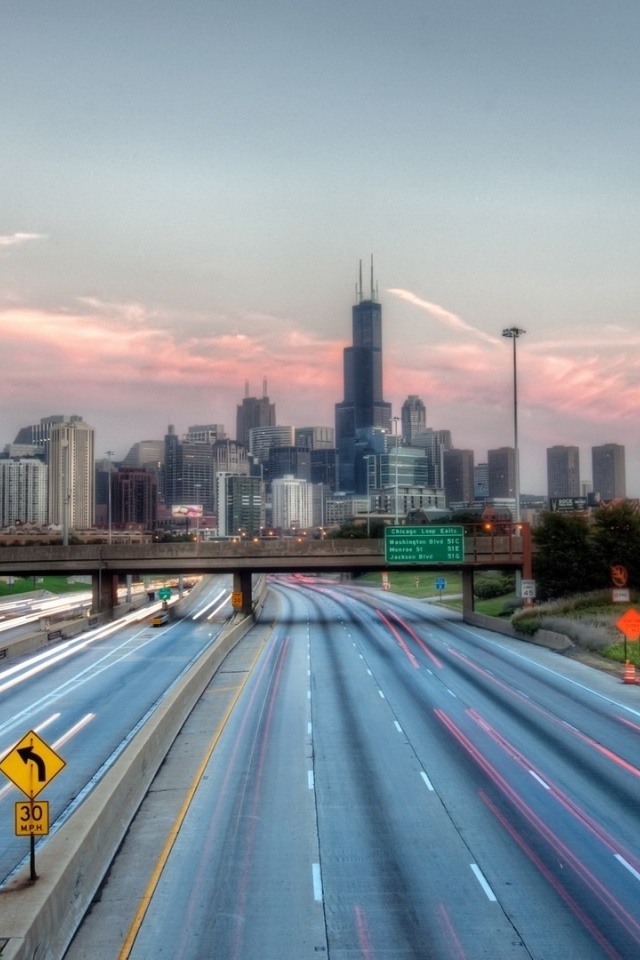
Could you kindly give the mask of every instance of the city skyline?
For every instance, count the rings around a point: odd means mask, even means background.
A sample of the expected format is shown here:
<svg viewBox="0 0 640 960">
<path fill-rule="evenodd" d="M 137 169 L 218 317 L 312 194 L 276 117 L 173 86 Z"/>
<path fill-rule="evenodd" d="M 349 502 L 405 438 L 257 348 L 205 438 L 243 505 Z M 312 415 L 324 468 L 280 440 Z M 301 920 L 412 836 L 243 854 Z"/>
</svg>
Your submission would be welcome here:
<svg viewBox="0 0 640 960">
<path fill-rule="evenodd" d="M 376 3 L 315 7 L 275 1 L 268 10 L 250 0 L 240 11 L 195 3 L 132 6 L 116 0 L 109 8 L 63 0 L 52 10 L 16 6 L 5 13 L 6 48 L 0 73 L 11 94 L 0 107 L 8 147 L 0 158 L 0 330 L 4 356 L 0 388 L 0 440 L 10 442 L 22 425 L 56 413 L 78 413 L 96 429 L 96 456 L 110 449 L 121 459 L 135 441 L 162 437 L 171 422 L 182 435 L 192 423 L 222 422 L 231 436 L 246 380 L 258 398 L 265 376 L 282 425 L 334 424 L 334 405 L 342 399 L 342 351 L 348 345 L 358 263 L 373 254 L 383 316 L 385 398 L 398 416 L 408 394 L 423 398 L 430 428 L 451 430 L 456 449 L 473 449 L 480 463 L 488 450 L 513 444 L 511 345 L 500 332 L 514 324 L 528 331 L 518 342 L 519 434 L 522 492 L 545 491 L 547 447 L 576 444 L 589 481 L 591 446 L 625 444 L 628 496 L 640 494 L 640 447 L 633 439 L 640 400 L 636 207 L 640 200 L 636 171 L 639 8 L 624 0 L 613 11 L 594 5 L 541 3 L 529 9 L 499 0 L 486 4 L 407 1 L 399 12 Z"/>
</svg>

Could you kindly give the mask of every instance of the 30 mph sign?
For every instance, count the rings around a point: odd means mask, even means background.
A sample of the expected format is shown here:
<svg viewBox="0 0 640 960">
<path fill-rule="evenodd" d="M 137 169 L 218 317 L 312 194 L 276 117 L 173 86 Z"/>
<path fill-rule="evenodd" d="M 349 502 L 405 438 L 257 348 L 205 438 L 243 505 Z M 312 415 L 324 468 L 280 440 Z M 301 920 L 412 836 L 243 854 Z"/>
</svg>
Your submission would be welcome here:
<svg viewBox="0 0 640 960">
<path fill-rule="evenodd" d="M 32 801 L 64 767 L 67 763 L 32 730 L 3 758 L 0 764 L 0 770 Z"/>
</svg>

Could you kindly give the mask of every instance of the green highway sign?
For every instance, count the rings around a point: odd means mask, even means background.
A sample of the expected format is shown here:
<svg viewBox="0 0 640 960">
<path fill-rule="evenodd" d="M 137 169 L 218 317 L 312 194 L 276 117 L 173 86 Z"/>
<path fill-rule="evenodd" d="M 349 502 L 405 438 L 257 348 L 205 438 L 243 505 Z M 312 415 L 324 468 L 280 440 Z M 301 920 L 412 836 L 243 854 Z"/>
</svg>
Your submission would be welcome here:
<svg viewBox="0 0 640 960">
<path fill-rule="evenodd" d="M 161 600 L 166 600 L 170 599 L 171 595 L 171 588 L 167 587 L 163 587 L 158 590 L 158 598 Z"/>
<path fill-rule="evenodd" d="M 385 529 L 385 563 L 421 563 L 460 562 L 464 561 L 464 528 L 458 525 L 452 526 L 435 526 L 401 527 L 389 527 Z"/>
</svg>

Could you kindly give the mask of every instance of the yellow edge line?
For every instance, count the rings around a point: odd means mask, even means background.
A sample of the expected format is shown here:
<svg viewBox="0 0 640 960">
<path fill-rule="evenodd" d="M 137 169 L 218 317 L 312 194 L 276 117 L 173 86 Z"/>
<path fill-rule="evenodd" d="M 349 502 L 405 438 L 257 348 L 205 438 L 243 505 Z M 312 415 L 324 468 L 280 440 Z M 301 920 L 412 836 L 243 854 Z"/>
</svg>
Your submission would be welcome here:
<svg viewBox="0 0 640 960">
<path fill-rule="evenodd" d="M 174 844 L 213 752 L 235 706 L 274 628 L 274 623 L 260 646 L 244 678 L 232 700 L 210 743 L 192 782 L 153 871 L 125 940 L 118 956 L 118 960 L 128 960 L 146 913 Z"/>
</svg>

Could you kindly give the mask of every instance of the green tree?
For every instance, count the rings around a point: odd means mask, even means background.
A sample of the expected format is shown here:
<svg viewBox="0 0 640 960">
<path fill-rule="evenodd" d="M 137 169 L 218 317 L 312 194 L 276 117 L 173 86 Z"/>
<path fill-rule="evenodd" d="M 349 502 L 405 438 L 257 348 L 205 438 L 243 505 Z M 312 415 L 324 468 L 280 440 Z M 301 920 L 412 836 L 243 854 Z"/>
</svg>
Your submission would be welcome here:
<svg viewBox="0 0 640 960">
<path fill-rule="evenodd" d="M 585 592 L 604 586 L 602 579 L 602 569 L 587 522 L 582 516 L 546 512 L 541 515 L 540 523 L 533 532 L 534 553 L 533 566 L 539 599 L 557 598 L 575 593 Z"/>
<path fill-rule="evenodd" d="M 331 539 L 367 539 L 367 531 L 366 526 L 353 523 L 346 523 L 335 530 L 332 530 L 328 537 Z"/>
<path fill-rule="evenodd" d="M 627 501 L 613 506 L 600 508 L 597 512 L 592 535 L 604 585 L 611 585 L 610 568 L 616 565 L 622 565 L 627 569 L 629 576 L 629 586 L 640 587 L 640 515 Z"/>
</svg>

